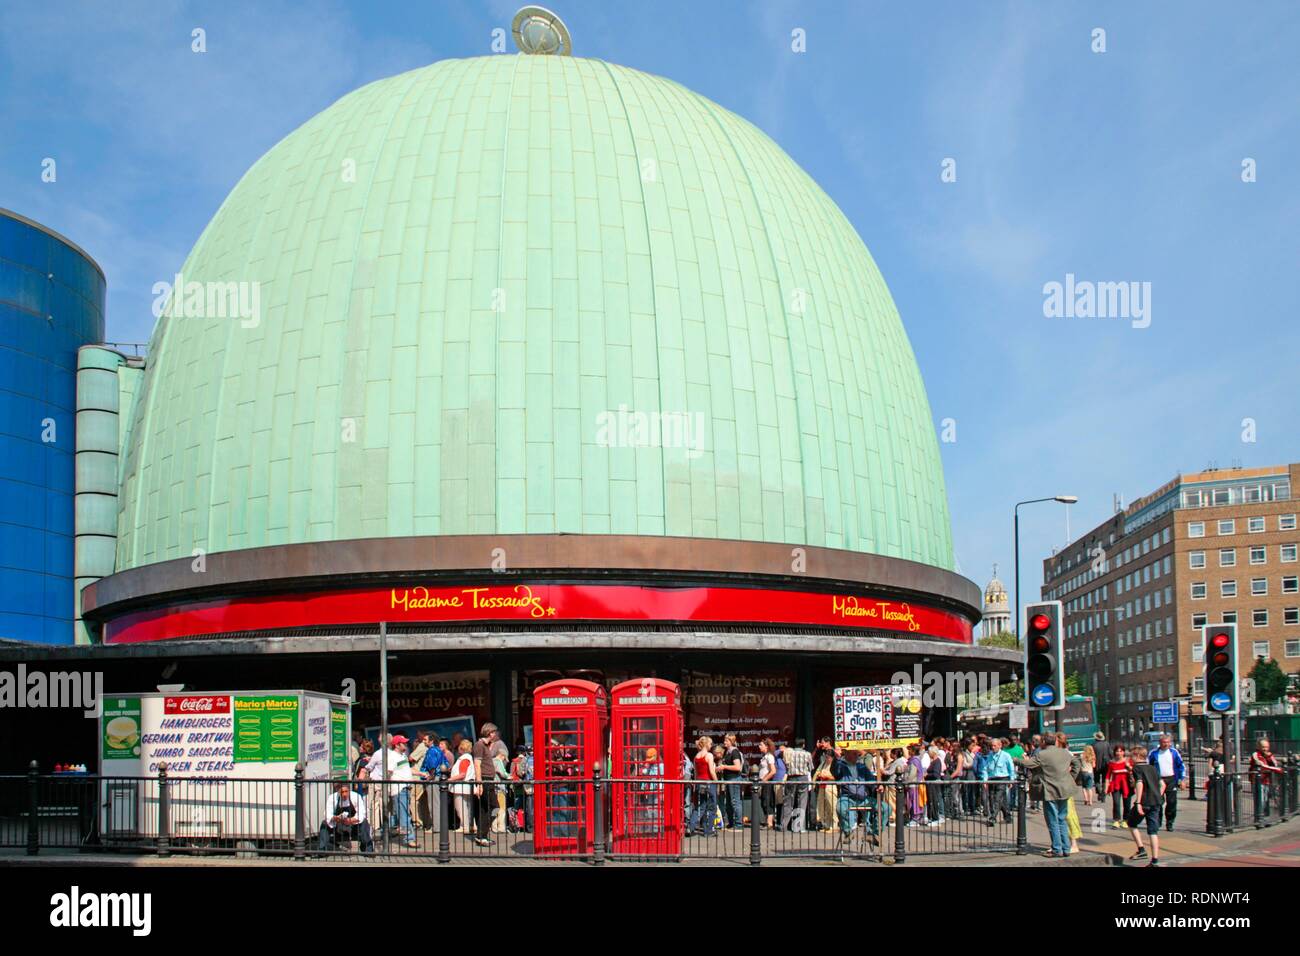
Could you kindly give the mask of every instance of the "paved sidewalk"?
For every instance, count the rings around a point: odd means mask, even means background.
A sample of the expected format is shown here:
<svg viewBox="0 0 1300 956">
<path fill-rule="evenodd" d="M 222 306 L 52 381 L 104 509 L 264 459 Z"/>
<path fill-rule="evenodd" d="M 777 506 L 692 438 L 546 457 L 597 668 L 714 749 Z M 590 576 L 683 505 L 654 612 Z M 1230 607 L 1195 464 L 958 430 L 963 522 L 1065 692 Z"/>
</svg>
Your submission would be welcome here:
<svg viewBox="0 0 1300 956">
<path fill-rule="evenodd" d="M 1213 865 L 1214 861 L 1242 854 L 1244 850 L 1288 845 L 1300 838 L 1300 818 L 1293 816 L 1284 824 L 1273 816 L 1274 825 L 1256 829 L 1250 816 L 1244 814 L 1241 828 L 1217 838 L 1205 832 L 1207 803 L 1203 800 L 1188 801 L 1185 790 L 1180 796 L 1173 832 L 1162 827 L 1159 836 L 1161 866 Z M 1136 849 L 1129 829 L 1112 827 L 1109 803 L 1088 806 L 1077 800 L 1076 807 L 1084 833 L 1079 840 L 1081 864 L 1084 860 L 1100 860 L 1107 864 L 1146 866 L 1147 859 L 1129 862 Z M 1043 815 L 1039 812 L 1028 815 L 1029 842 L 1038 856 L 1050 842 Z M 1289 862 L 1276 862 L 1272 865 L 1300 866 L 1300 859 L 1291 858 Z M 1072 861 L 1056 861 L 1037 856 L 1046 865 L 1065 864 Z M 1141 833 L 1150 856 L 1150 840 L 1143 826 Z"/>
</svg>

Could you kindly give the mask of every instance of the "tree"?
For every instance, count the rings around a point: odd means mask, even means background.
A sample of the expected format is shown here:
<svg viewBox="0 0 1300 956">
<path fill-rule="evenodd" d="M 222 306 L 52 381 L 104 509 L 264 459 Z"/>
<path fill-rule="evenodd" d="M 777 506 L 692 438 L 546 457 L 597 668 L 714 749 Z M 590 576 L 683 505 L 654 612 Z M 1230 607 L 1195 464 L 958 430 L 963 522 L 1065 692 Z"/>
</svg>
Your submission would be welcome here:
<svg viewBox="0 0 1300 956">
<path fill-rule="evenodd" d="M 1278 701 L 1287 691 L 1287 675 L 1273 658 L 1264 659 L 1262 657 L 1258 659 L 1247 676 L 1255 682 L 1255 700 L 1260 703 L 1272 703 Z"/>
<path fill-rule="evenodd" d="M 986 635 L 977 639 L 977 645 L 982 647 L 1001 648 L 1016 650 L 1019 646 L 1018 639 L 1013 632 L 1002 631 L 990 635 Z M 998 698 L 1000 703 L 1019 703 L 1024 701 L 1023 680 L 1016 680 L 1007 682 L 1000 682 L 998 688 Z"/>
<path fill-rule="evenodd" d="M 1015 634 L 1011 632 L 1003 631 L 993 634 L 980 637 L 977 641 L 977 646 L 1000 648 L 1017 649 L 1019 645 Z"/>
</svg>

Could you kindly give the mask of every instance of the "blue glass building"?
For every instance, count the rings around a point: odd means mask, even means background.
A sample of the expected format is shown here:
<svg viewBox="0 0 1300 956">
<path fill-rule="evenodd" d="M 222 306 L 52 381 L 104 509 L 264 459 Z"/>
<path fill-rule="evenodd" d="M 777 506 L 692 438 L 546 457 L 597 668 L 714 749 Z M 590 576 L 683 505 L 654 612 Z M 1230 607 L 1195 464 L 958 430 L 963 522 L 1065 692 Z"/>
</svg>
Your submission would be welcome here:
<svg viewBox="0 0 1300 956">
<path fill-rule="evenodd" d="M 54 644 L 73 643 L 75 392 L 78 347 L 103 341 L 106 283 L 102 270 L 82 249 L 49 229 L 18 214 L 0 208 L 0 638 Z"/>
</svg>

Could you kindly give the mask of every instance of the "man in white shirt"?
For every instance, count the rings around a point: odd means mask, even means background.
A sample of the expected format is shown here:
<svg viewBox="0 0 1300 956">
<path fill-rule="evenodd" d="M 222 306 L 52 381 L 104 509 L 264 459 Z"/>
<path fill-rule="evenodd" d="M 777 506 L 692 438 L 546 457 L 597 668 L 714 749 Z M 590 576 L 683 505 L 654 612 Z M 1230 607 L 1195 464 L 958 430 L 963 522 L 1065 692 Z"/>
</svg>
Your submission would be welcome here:
<svg viewBox="0 0 1300 956">
<path fill-rule="evenodd" d="M 408 739 L 401 734 L 390 736 L 390 746 L 382 751 L 377 751 L 367 766 L 371 780 L 376 781 L 374 785 L 390 801 L 399 834 L 410 848 L 419 846 L 410 822 L 410 783 L 415 779 L 406 751 Z"/>
<path fill-rule="evenodd" d="M 1185 766 L 1179 751 L 1172 746 L 1172 737 L 1168 734 L 1162 734 L 1158 749 L 1151 751 L 1148 759 L 1149 763 L 1157 767 L 1160 778 L 1165 785 L 1164 796 L 1164 821 L 1167 831 L 1172 831 L 1177 810 L 1177 798 L 1185 773 Z"/>
<path fill-rule="evenodd" d="M 323 820 L 319 828 L 318 847 L 321 853 L 336 848 L 336 841 L 356 839 L 360 842 L 362 852 L 371 853 L 374 849 L 372 835 L 366 812 L 366 802 L 351 790 L 348 782 L 341 782 L 326 800 Z"/>
</svg>

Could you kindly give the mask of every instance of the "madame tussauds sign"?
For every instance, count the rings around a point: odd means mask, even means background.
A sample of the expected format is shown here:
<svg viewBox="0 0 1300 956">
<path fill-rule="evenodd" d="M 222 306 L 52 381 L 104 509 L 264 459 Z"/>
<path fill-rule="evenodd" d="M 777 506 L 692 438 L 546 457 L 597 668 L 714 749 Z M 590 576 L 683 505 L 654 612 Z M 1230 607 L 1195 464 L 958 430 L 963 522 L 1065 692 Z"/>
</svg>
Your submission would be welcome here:
<svg viewBox="0 0 1300 956">
<path fill-rule="evenodd" d="M 659 587 L 645 585 L 520 583 L 511 585 L 411 586 L 345 589 L 235 598 L 178 605 L 127 614 L 105 624 L 105 643 L 125 643 L 231 632 L 251 632 L 325 625 L 356 625 L 380 622 L 448 622 L 533 621 L 550 623 L 617 621 L 750 623 L 821 626 L 918 637 L 971 644 L 971 621 L 956 612 L 875 596 L 780 589 L 717 586 Z"/>
</svg>

